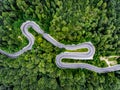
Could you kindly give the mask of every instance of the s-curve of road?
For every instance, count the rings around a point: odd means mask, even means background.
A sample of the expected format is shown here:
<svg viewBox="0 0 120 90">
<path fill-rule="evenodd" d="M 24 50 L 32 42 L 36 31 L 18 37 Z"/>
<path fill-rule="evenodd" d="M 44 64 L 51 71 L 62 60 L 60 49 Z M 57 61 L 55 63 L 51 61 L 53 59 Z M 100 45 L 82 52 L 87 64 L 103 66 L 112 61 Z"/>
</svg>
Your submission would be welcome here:
<svg viewBox="0 0 120 90">
<path fill-rule="evenodd" d="M 87 52 L 63 52 L 57 55 L 56 58 L 56 65 L 60 68 L 69 68 L 73 69 L 80 68 L 84 68 L 89 70 L 94 71 L 98 73 L 103 73 L 115 71 L 120 70 L 120 65 L 116 65 L 109 67 L 102 68 L 88 64 L 84 63 L 68 63 L 62 62 L 62 59 L 75 59 L 88 60 L 92 60 L 95 53 L 95 49 L 92 43 L 90 42 L 86 42 L 75 45 L 74 44 L 70 45 L 66 45 L 61 43 L 57 41 L 51 36 L 43 31 L 39 26 L 38 24 L 37 24 L 33 21 L 28 21 L 24 22 L 21 26 L 21 30 L 23 35 L 28 39 L 29 43 L 29 44 L 19 51 L 11 54 L 4 51 L 0 49 L 0 53 L 5 55 L 11 58 L 15 58 L 27 51 L 32 49 L 33 43 L 34 45 L 34 40 L 35 40 L 33 35 L 29 32 L 28 31 L 28 30 L 31 26 L 35 31 L 43 36 L 43 38 L 44 38 L 55 46 L 61 48 L 65 48 L 67 50 L 75 50 L 85 48 L 89 49 L 88 50 Z"/>
</svg>

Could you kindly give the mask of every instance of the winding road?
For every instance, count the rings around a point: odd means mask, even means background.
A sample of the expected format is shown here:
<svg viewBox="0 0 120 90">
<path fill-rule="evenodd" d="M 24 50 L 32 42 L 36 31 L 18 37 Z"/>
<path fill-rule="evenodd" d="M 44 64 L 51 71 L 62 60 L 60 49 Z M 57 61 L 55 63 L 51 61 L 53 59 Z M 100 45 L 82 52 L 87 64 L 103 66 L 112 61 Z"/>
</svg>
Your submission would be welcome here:
<svg viewBox="0 0 120 90">
<path fill-rule="evenodd" d="M 30 50 L 31 50 L 35 40 L 33 35 L 29 32 L 28 31 L 28 30 L 31 26 L 35 31 L 43 36 L 43 38 L 44 38 L 55 46 L 61 48 L 65 48 L 67 50 L 75 50 L 85 48 L 89 49 L 88 50 L 87 52 L 63 52 L 57 55 L 56 58 L 56 65 L 60 68 L 69 68 L 73 69 L 80 68 L 84 68 L 89 70 L 94 71 L 98 73 L 103 73 L 115 71 L 120 70 L 120 65 L 116 65 L 109 67 L 102 68 L 94 66 L 89 64 L 83 63 L 68 63 L 62 62 L 62 59 L 75 59 L 88 60 L 92 60 L 95 53 L 95 49 L 92 43 L 90 42 L 85 42 L 80 44 L 74 45 L 75 44 L 70 45 L 66 45 L 61 43 L 57 41 L 51 36 L 43 31 L 39 26 L 38 24 L 37 24 L 33 21 L 28 21 L 24 22 L 21 26 L 21 30 L 23 35 L 28 39 L 29 43 L 29 44 L 19 51 L 11 54 L 4 51 L 0 49 L 0 53 L 5 55 L 11 58 L 15 58 L 27 51 Z"/>
</svg>

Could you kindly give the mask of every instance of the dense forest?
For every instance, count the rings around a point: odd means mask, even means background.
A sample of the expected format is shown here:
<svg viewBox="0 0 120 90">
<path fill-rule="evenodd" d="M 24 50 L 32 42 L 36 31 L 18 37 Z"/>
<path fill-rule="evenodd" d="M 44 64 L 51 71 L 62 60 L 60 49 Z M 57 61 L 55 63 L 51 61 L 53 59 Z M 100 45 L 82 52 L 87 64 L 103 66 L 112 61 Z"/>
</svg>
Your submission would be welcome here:
<svg viewBox="0 0 120 90">
<path fill-rule="evenodd" d="M 100 67 L 105 67 L 108 65 L 104 61 L 100 61 L 100 57 L 103 56 L 120 55 L 120 0 L 0 0 L 0 49 L 5 51 L 11 53 L 18 51 L 28 44 L 28 40 L 22 34 L 20 27 L 22 23 L 28 20 L 35 21 L 45 32 L 49 34 L 53 37 L 58 41 L 65 44 L 76 44 L 91 41 L 95 47 L 96 51 L 95 56 L 94 54 L 94 59 L 89 61 L 84 62 Z M 0 54 L 0 90 L 59 90 L 120 90 L 120 71 L 113 72 L 101 74 L 91 71 L 84 69 L 61 69 L 57 67 L 55 63 L 55 59 L 56 55 L 62 52 L 67 51 L 54 46 L 43 38 L 40 34 L 37 33 L 31 28 L 28 30 L 34 35 L 35 39 L 35 43 L 33 46 L 32 50 L 28 51 L 21 55 L 17 58 L 13 59 L 5 56 L 5 55 Z M 120 58 L 116 58 L 117 64 L 120 64 Z M 67 60 L 74 63 L 75 62 L 80 62 L 75 60 Z"/>
</svg>

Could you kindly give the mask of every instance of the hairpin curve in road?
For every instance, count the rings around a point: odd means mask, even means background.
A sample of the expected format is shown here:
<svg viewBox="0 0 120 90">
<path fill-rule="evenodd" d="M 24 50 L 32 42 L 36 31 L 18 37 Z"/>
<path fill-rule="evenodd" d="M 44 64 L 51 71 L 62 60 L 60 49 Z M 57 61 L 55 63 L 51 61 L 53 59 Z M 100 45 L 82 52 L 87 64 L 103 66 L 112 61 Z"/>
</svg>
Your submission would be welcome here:
<svg viewBox="0 0 120 90">
<path fill-rule="evenodd" d="M 88 60 L 92 60 L 95 53 L 95 49 L 92 43 L 90 42 L 85 42 L 80 44 L 74 45 L 75 44 L 70 45 L 66 45 L 61 43 L 57 41 L 51 36 L 43 31 L 39 26 L 38 24 L 37 24 L 33 21 L 28 21 L 24 22 L 21 26 L 21 30 L 23 35 L 28 39 L 29 43 L 29 44 L 19 51 L 11 54 L 4 51 L 0 49 L 0 53 L 5 55 L 11 58 L 15 58 L 27 51 L 32 49 L 33 43 L 34 45 L 34 40 L 35 40 L 33 35 L 29 32 L 28 33 L 28 28 L 32 27 L 37 33 L 41 34 L 44 38 L 55 46 L 61 48 L 65 48 L 67 50 L 75 50 L 83 48 L 87 48 L 89 50 L 86 52 L 65 52 L 61 53 L 56 56 L 56 65 L 60 68 L 69 68 L 73 69 L 78 68 L 83 68 L 93 71 L 100 73 L 110 72 L 113 71 L 120 70 L 120 65 L 116 65 L 109 67 L 102 68 L 94 66 L 89 64 L 83 63 L 68 63 L 62 62 L 62 59 L 75 59 Z"/>
</svg>

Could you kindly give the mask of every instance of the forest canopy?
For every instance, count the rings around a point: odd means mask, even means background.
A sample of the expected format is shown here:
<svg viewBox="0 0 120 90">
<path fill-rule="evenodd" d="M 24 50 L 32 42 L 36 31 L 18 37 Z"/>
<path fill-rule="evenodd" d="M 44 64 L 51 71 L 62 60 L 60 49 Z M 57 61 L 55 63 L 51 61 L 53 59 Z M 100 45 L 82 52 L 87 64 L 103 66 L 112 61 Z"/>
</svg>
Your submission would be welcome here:
<svg viewBox="0 0 120 90">
<path fill-rule="evenodd" d="M 100 56 L 120 55 L 120 0 L 0 0 L 0 49 L 5 51 L 11 53 L 18 51 L 28 44 L 27 38 L 25 38 L 20 29 L 22 23 L 28 20 L 35 21 L 45 32 L 49 34 L 53 37 L 58 41 L 65 44 L 76 44 L 91 41 L 95 47 L 96 51 L 93 61 L 84 61 L 87 63 L 100 67 L 105 67 L 107 66 L 105 62 L 100 60 Z M 55 63 L 55 59 L 56 55 L 60 53 L 65 51 L 64 49 L 60 49 L 54 46 L 43 38 L 42 35 L 40 35 L 31 28 L 29 31 L 34 35 L 35 39 L 35 43 L 30 51 L 26 52 L 17 58 L 15 59 L 9 58 L 4 55 L 0 55 L 0 90 L 49 90 L 47 89 L 54 90 L 120 90 L 120 71 L 112 72 L 103 74 L 99 74 L 85 69 L 61 69 L 57 67 Z M 120 63 L 120 59 L 118 57 L 117 61 L 118 65 Z M 72 63 L 77 61 L 72 60 Z M 78 62 L 79 63 L 79 59 Z"/>
</svg>

